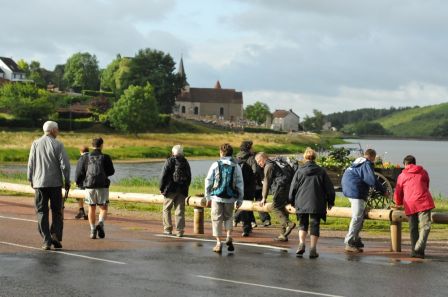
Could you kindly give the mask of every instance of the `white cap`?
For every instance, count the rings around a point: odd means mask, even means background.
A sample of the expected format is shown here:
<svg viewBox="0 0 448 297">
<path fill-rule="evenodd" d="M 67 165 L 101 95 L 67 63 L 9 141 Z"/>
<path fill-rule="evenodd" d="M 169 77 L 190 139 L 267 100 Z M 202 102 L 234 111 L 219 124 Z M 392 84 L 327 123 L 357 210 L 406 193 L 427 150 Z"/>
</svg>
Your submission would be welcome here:
<svg viewBox="0 0 448 297">
<path fill-rule="evenodd" d="M 183 147 L 180 145 L 175 145 L 174 147 L 173 145 L 172 152 L 172 153 L 174 156 L 179 155 L 183 155 Z"/>
<path fill-rule="evenodd" d="M 43 126 L 43 130 L 45 133 L 49 133 L 50 132 L 54 129 L 58 129 L 58 124 L 56 122 L 52 121 L 46 121 Z"/>
</svg>

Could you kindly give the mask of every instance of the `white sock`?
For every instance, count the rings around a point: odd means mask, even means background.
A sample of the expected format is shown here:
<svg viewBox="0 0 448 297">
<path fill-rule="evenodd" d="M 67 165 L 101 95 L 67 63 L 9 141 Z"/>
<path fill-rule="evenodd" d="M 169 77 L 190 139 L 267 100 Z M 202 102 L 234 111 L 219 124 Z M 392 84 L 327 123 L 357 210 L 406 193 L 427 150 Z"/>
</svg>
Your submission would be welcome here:
<svg viewBox="0 0 448 297">
<path fill-rule="evenodd" d="M 94 225 L 90 224 L 90 226 L 91 230 L 95 230 L 95 225 L 93 224 Z"/>
</svg>

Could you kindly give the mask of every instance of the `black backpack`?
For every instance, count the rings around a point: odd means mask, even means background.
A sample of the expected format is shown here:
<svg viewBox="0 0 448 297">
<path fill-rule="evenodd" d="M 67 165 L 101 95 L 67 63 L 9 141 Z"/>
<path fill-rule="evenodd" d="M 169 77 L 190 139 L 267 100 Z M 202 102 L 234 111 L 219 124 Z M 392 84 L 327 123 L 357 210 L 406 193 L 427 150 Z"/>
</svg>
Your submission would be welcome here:
<svg viewBox="0 0 448 297">
<path fill-rule="evenodd" d="M 256 184 L 255 175 L 251 167 L 246 161 L 239 159 L 237 161 L 242 171 L 244 186 L 244 198 L 247 199 L 253 199 L 255 195 L 255 190 Z"/>
<path fill-rule="evenodd" d="M 178 184 L 186 185 L 188 182 L 190 173 L 189 173 L 187 161 L 184 159 L 174 158 L 175 162 L 174 170 L 173 175 L 173 181 Z"/>
<path fill-rule="evenodd" d="M 84 186 L 87 188 L 104 187 L 106 183 L 107 177 L 105 172 L 103 163 L 104 159 L 104 154 L 95 155 L 89 154 L 87 158 L 87 164 L 86 175 L 84 183 Z"/>
<path fill-rule="evenodd" d="M 281 176 L 278 178 L 277 183 L 280 185 L 290 185 L 294 176 L 295 172 L 293 168 L 284 157 L 277 157 L 273 159 L 274 163 L 280 168 L 281 172 Z"/>
</svg>

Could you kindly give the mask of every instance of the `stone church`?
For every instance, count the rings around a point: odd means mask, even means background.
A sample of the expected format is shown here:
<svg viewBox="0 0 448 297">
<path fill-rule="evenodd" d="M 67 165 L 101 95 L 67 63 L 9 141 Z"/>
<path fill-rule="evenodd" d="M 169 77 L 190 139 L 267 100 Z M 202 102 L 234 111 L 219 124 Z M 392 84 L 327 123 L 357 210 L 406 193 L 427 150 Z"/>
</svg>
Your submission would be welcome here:
<svg viewBox="0 0 448 297">
<path fill-rule="evenodd" d="M 213 88 L 200 88 L 190 87 L 187 81 L 181 92 L 176 98 L 174 113 L 180 116 L 189 118 L 221 120 L 233 122 L 237 122 L 243 119 L 243 97 L 242 92 L 239 92 L 234 89 L 226 89 L 222 88 L 220 83 L 218 80 Z M 179 66 L 178 75 L 185 78 L 185 72 L 183 62 L 181 58 Z"/>
</svg>

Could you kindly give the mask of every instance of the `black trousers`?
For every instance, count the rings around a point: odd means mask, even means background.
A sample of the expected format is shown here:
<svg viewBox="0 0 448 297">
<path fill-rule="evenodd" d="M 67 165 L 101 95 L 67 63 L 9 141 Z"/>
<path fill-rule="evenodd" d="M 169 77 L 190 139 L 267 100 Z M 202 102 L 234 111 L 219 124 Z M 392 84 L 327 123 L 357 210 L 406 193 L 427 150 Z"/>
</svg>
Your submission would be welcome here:
<svg viewBox="0 0 448 297">
<path fill-rule="evenodd" d="M 51 235 L 55 236 L 59 241 L 62 241 L 63 227 L 63 219 L 62 212 L 63 202 L 62 191 L 61 187 L 50 187 L 46 188 L 35 188 L 35 206 L 37 214 L 38 224 L 38 230 L 42 237 L 44 243 L 50 245 L 52 240 Z M 49 201 L 52 215 L 52 219 L 51 226 L 49 224 Z"/>
<path fill-rule="evenodd" d="M 320 235 L 320 225 L 321 215 L 317 214 L 297 214 L 297 219 L 299 222 L 299 230 L 306 231 L 307 233 L 310 225 L 310 235 L 313 235 L 319 237 Z"/>
</svg>

